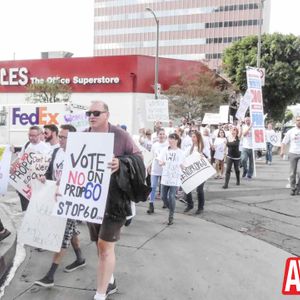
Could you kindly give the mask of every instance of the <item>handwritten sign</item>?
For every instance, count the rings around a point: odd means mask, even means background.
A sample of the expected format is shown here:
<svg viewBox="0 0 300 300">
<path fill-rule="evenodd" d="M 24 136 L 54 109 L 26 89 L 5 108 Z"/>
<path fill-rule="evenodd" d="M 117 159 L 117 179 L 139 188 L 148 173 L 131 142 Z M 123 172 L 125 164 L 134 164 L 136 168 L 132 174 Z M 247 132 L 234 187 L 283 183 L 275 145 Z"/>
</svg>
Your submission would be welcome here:
<svg viewBox="0 0 300 300">
<path fill-rule="evenodd" d="M 249 107 L 251 100 L 251 99 L 248 89 L 245 94 L 241 100 L 240 101 L 239 107 L 236 113 L 235 117 L 240 120 L 245 118 L 246 112 Z"/>
<path fill-rule="evenodd" d="M 73 113 L 66 113 L 63 115 L 64 123 L 65 124 L 69 124 L 74 126 L 77 130 L 78 131 L 82 131 L 86 128 L 90 126 L 89 125 L 88 119 L 85 113 L 86 112 L 77 112 Z"/>
<path fill-rule="evenodd" d="M 59 189 L 62 196 L 57 203 L 53 212 L 57 216 L 96 223 L 102 223 L 105 210 L 107 196 L 109 187 L 111 170 L 107 168 L 108 163 L 112 161 L 113 153 L 114 135 L 111 133 L 77 133 L 69 132 L 68 139 L 63 170 Z"/>
<path fill-rule="evenodd" d="M 7 191 L 7 190 L 9 175 L 10 166 L 11 156 L 10 146 L 8 145 L 0 145 L 0 193 L 1 195 L 5 195 Z"/>
<path fill-rule="evenodd" d="M 274 132 L 274 134 L 270 135 L 269 140 L 270 138 L 270 141 L 273 146 L 280 147 L 281 145 L 281 132 Z"/>
<path fill-rule="evenodd" d="M 181 176 L 181 186 L 185 193 L 189 193 L 216 173 L 215 169 L 214 169 L 206 158 L 197 153 L 193 153 L 193 154 L 187 157 L 184 162 L 185 167 Z"/>
<path fill-rule="evenodd" d="M 168 100 L 162 99 L 154 99 L 156 100 L 150 99 L 152 100 L 148 99 L 146 101 L 146 111 L 147 121 L 155 121 L 168 122 L 169 120 L 169 115 Z"/>
<path fill-rule="evenodd" d="M 41 175 L 45 174 L 50 162 L 51 158 L 49 155 L 37 154 L 33 152 L 25 152 L 22 157 L 18 159 L 12 164 L 11 168 L 11 172 L 9 178 L 9 183 L 20 193 L 29 200 L 31 197 L 31 182 L 36 179 Z"/>
<path fill-rule="evenodd" d="M 57 187 L 55 181 L 48 181 L 44 184 L 37 180 L 37 181 L 32 182 L 32 196 L 21 226 L 19 232 L 19 240 L 21 243 L 51 251 L 58 252 L 60 251 L 64 234 L 66 223 L 66 219 L 56 217 L 52 215 L 53 208 L 55 204 L 55 194 Z"/>
</svg>

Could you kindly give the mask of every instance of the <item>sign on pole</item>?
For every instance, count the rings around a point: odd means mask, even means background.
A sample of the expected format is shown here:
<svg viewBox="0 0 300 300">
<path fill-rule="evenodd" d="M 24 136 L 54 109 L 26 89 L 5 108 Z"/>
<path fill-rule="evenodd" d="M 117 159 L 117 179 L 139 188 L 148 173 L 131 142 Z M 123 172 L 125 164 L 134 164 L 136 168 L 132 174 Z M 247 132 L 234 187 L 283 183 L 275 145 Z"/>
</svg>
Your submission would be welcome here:
<svg viewBox="0 0 300 300">
<path fill-rule="evenodd" d="M 251 99 L 248 89 L 240 101 L 239 107 L 236 113 L 235 117 L 239 120 L 244 119 L 246 112 L 250 105 Z"/>
<path fill-rule="evenodd" d="M 205 157 L 200 155 L 200 153 L 194 153 L 187 157 L 184 162 L 185 167 L 182 173 L 181 178 L 181 186 L 185 193 L 189 193 L 193 190 L 216 173 L 216 171 Z"/>
<path fill-rule="evenodd" d="M 107 196 L 109 187 L 111 171 L 108 167 L 108 163 L 112 161 L 113 156 L 114 134 L 110 133 L 83 133 L 74 132 L 68 134 L 68 139 L 64 164 L 59 190 L 62 196 L 59 197 L 53 212 L 57 216 L 96 223 L 102 223 L 105 210 Z"/>
<path fill-rule="evenodd" d="M 19 242 L 25 244 L 51 251 L 58 252 L 60 251 L 65 230 L 66 223 L 66 219 L 56 217 L 52 215 L 53 208 L 55 204 L 55 195 L 57 187 L 55 181 L 47 181 L 44 184 L 37 180 L 32 183 L 32 196 L 24 218 L 19 230 Z"/>
<path fill-rule="evenodd" d="M 146 115 L 147 121 L 155 121 L 168 122 L 169 120 L 169 115 L 168 100 L 166 99 L 154 99 L 156 100 L 151 99 L 147 99 L 146 102 Z"/>
<path fill-rule="evenodd" d="M 9 178 L 10 167 L 11 157 L 10 145 L 0 145 L 0 195 L 5 195 L 7 191 L 8 182 Z"/>
<path fill-rule="evenodd" d="M 250 96 L 251 101 L 250 104 L 250 114 L 252 125 L 253 149 L 266 149 L 265 134 L 264 118 L 263 105 L 263 101 L 261 83 L 260 75 L 259 71 L 255 68 L 247 67 L 247 83 L 248 89 Z"/>
<path fill-rule="evenodd" d="M 262 86 L 266 85 L 265 84 L 265 68 L 257 68 L 258 72 L 260 73 L 261 85 Z"/>
</svg>

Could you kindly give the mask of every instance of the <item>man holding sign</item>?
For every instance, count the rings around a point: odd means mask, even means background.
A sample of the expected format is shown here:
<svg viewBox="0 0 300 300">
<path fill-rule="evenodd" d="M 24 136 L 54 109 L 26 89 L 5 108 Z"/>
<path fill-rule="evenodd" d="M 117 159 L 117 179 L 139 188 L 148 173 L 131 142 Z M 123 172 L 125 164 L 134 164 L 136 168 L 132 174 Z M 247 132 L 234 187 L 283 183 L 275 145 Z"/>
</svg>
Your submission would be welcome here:
<svg viewBox="0 0 300 300">
<path fill-rule="evenodd" d="M 117 181 L 119 176 L 120 162 L 121 157 L 126 155 L 135 156 L 139 156 L 140 152 L 138 148 L 127 132 L 113 125 L 108 122 L 110 113 L 107 104 L 101 101 L 94 101 L 86 113 L 89 119 L 90 128 L 86 131 L 91 132 L 114 133 L 114 157 L 109 165 L 112 172 L 104 217 L 102 224 L 88 223 L 91 239 L 97 242 L 99 258 L 99 263 L 97 273 L 97 292 L 93 300 L 105 300 L 107 294 L 115 293 L 117 289 L 113 276 L 113 272 L 115 267 L 115 243 L 120 237 L 120 231 L 126 220 L 126 213 L 124 210 L 124 200 L 119 193 L 119 189 Z M 141 163 L 143 164 L 142 158 Z"/>
</svg>

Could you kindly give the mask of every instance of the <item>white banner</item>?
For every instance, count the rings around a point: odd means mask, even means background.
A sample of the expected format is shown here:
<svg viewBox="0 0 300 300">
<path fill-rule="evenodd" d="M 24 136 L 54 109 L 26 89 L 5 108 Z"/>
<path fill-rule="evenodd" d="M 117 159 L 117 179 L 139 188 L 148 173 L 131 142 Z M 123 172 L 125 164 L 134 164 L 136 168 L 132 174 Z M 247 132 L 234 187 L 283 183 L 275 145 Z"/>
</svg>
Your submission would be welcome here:
<svg viewBox="0 0 300 300">
<path fill-rule="evenodd" d="M 57 216 L 96 223 L 102 223 L 105 210 L 107 196 L 109 187 L 111 171 L 108 168 L 108 163 L 112 161 L 114 141 L 114 134 L 110 133 L 86 133 L 70 132 L 68 136 L 68 140 L 67 144 L 63 170 L 59 189 L 62 196 L 59 198 L 53 212 Z"/>
<path fill-rule="evenodd" d="M 246 112 L 249 107 L 251 100 L 251 99 L 248 89 L 245 94 L 240 101 L 239 107 L 236 113 L 235 117 L 240 120 L 243 119 L 244 119 Z"/>
<path fill-rule="evenodd" d="M 169 122 L 169 115 L 168 100 L 164 99 L 147 99 L 146 102 L 146 111 L 147 121 L 154 121 Z"/>
<path fill-rule="evenodd" d="M 21 226 L 20 226 L 18 239 L 20 243 L 26 244 L 32 246 L 55 252 L 60 252 L 66 224 L 66 219 L 56 217 L 52 215 L 53 208 L 55 204 L 55 194 L 57 187 L 55 181 L 47 181 L 44 184 L 37 180 L 32 183 L 32 196 Z"/>
<path fill-rule="evenodd" d="M 266 149 L 265 135 L 264 118 L 263 105 L 263 101 L 261 83 L 261 75 L 259 71 L 255 68 L 251 68 L 247 67 L 247 84 L 249 93 L 251 98 L 250 107 L 250 114 L 252 125 L 253 149 Z"/>
<path fill-rule="evenodd" d="M 5 195 L 7 191 L 8 182 L 9 178 L 10 167 L 11 157 L 12 154 L 10 150 L 10 145 L 0 145 L 0 195 Z"/>
<path fill-rule="evenodd" d="M 205 157 L 197 153 L 193 153 L 193 154 L 187 157 L 184 162 L 185 167 L 181 176 L 181 186 L 185 193 L 188 193 L 192 191 L 216 173 L 216 171 Z"/>
<path fill-rule="evenodd" d="M 9 183 L 20 193 L 29 200 L 31 197 L 31 181 L 38 178 L 40 174 L 41 175 L 45 174 L 51 159 L 51 156 L 47 155 L 37 154 L 33 152 L 28 152 L 30 153 L 25 152 L 22 157 L 17 159 L 11 166 L 11 172 L 9 178 Z"/>
</svg>

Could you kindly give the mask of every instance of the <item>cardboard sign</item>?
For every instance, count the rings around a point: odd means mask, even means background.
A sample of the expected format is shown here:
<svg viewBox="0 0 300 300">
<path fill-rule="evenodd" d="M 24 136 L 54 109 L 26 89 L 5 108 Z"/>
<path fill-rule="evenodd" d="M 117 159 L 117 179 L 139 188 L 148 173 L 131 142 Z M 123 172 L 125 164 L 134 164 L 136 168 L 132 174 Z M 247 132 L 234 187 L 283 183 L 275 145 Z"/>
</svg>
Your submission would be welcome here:
<svg viewBox="0 0 300 300">
<path fill-rule="evenodd" d="M 25 152 L 22 157 L 17 159 L 11 166 L 11 172 L 9 176 L 9 183 L 20 193 L 29 200 L 31 197 L 31 182 L 39 177 L 39 175 L 44 175 L 49 165 L 51 158 L 49 155 L 37 154 L 33 152 Z"/>
<path fill-rule="evenodd" d="M 155 121 L 168 122 L 169 120 L 169 115 L 168 100 L 164 99 L 147 99 L 146 102 L 146 111 L 147 121 Z"/>
<path fill-rule="evenodd" d="M 58 252 L 60 251 L 65 230 L 66 223 L 66 219 L 56 217 L 52 215 L 53 208 L 55 204 L 55 195 L 57 187 L 55 181 L 47 181 L 44 184 L 37 180 L 32 183 L 32 196 L 24 218 L 19 230 L 19 242 L 25 244 L 51 251 Z"/>
<path fill-rule="evenodd" d="M 189 193 L 216 173 L 216 171 L 205 157 L 200 155 L 200 153 L 194 153 L 187 157 L 184 162 L 185 170 L 184 168 L 183 173 L 181 176 L 181 186 L 185 193 Z"/>
<path fill-rule="evenodd" d="M 239 107 L 236 113 L 235 117 L 240 120 L 245 118 L 245 116 L 246 112 L 249 107 L 251 100 L 251 99 L 248 89 L 245 94 L 241 100 L 240 101 Z"/>
<path fill-rule="evenodd" d="M 251 100 L 250 105 L 250 114 L 252 125 L 252 133 L 253 141 L 252 139 L 253 149 L 266 149 L 265 134 L 264 120 L 263 103 L 262 91 L 261 82 L 261 74 L 256 68 L 252 68 L 248 67 L 247 70 L 247 85 Z"/>
<path fill-rule="evenodd" d="M 9 177 L 10 168 L 11 156 L 10 146 L 8 145 L 0 145 L 0 193 L 1 195 L 5 195 L 7 191 L 7 189 Z"/>
<path fill-rule="evenodd" d="M 68 140 L 67 144 L 63 170 L 59 190 L 62 197 L 59 198 L 53 211 L 54 214 L 61 217 L 97 223 L 102 223 L 105 210 L 107 196 L 109 187 L 111 171 L 108 167 L 108 163 L 112 161 L 114 140 L 114 134 L 110 133 L 86 133 L 70 132 L 68 136 Z"/>
</svg>

